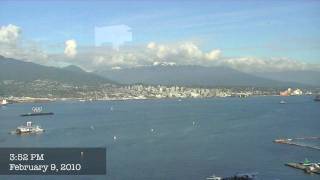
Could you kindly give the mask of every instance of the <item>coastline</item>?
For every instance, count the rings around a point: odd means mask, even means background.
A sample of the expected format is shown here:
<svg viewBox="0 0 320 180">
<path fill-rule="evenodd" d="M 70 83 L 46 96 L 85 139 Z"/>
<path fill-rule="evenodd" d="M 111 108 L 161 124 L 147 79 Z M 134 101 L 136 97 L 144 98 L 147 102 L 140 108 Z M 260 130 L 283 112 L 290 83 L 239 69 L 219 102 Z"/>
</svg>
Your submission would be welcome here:
<svg viewBox="0 0 320 180">
<path fill-rule="evenodd" d="M 134 97 L 126 97 L 106 98 L 82 98 L 64 97 L 60 98 L 34 97 L 2 97 L 8 101 L 8 104 L 13 104 L 32 103 L 47 103 L 61 101 L 76 101 L 83 102 L 104 101 L 117 101 L 138 100 L 161 100 L 165 99 L 172 100 L 178 100 L 180 101 L 186 99 L 202 99 L 223 98 L 239 98 L 243 99 L 251 97 L 291 97 L 289 96 L 283 96 L 275 94 L 273 95 L 266 95 L 262 94 L 264 95 L 249 95 L 244 97 L 240 96 L 234 96 L 230 95 L 226 96 L 220 96 L 200 97 L 146 97 L 142 96 Z M 315 95 L 308 94 L 305 94 L 301 95 L 294 95 L 297 96 L 313 96 Z"/>
</svg>

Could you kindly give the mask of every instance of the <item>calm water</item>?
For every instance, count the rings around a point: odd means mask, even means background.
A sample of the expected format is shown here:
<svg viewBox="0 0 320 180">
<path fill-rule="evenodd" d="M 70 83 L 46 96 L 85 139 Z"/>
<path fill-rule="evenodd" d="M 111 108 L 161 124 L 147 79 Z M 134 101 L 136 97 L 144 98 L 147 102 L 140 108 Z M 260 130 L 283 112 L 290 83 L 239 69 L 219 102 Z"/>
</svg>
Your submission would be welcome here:
<svg viewBox="0 0 320 180">
<path fill-rule="evenodd" d="M 283 166 L 287 162 L 302 161 L 306 158 L 316 161 L 320 161 L 320 151 L 305 148 L 274 144 L 272 140 L 282 137 L 320 136 L 320 103 L 314 102 L 311 97 L 286 97 L 287 104 L 278 104 L 282 97 L 250 97 L 245 99 L 233 98 L 224 98 L 188 100 L 179 101 L 175 100 L 151 100 L 88 102 L 57 102 L 37 105 L 42 105 L 45 110 L 55 112 L 55 116 L 37 117 L 32 117 L 33 121 L 45 128 L 46 132 L 40 135 L 22 136 L 8 134 L 8 132 L 29 119 L 18 115 L 30 111 L 34 104 L 14 104 L 0 108 L 0 147 L 107 147 L 107 176 L 18 176 L 12 177 L 0 175 L 0 179 L 108 179 L 112 180 L 125 179 L 148 179 L 166 180 L 187 179 L 193 180 L 204 179 L 211 174 L 224 175 L 232 175 L 237 172 L 259 172 L 259 179 L 278 179 L 289 180 L 320 179 L 319 175 L 306 175 L 302 171 Z M 117 140 L 113 141 L 113 136 L 117 136 Z M 319 145 L 319 142 L 311 142 Z"/>
</svg>

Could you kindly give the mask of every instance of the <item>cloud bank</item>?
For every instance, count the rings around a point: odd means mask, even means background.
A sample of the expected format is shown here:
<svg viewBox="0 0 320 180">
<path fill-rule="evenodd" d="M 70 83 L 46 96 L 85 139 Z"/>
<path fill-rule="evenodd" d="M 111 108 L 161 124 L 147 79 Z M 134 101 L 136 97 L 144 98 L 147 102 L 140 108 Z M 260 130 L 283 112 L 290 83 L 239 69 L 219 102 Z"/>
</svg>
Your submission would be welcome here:
<svg viewBox="0 0 320 180">
<path fill-rule="evenodd" d="M 155 42 L 151 42 L 147 44 L 147 48 L 151 50 L 159 59 L 172 59 L 172 57 L 179 58 L 183 58 L 187 61 L 193 60 L 198 61 L 212 61 L 217 59 L 220 58 L 221 54 L 221 50 L 217 49 L 213 49 L 213 50 L 207 53 L 204 52 L 200 50 L 198 46 L 192 42 L 187 42 L 181 43 L 177 45 L 171 45 L 156 44 Z"/>
<path fill-rule="evenodd" d="M 77 65 L 87 70 L 94 71 L 104 69 L 118 69 L 130 67 L 160 65 L 191 65 L 214 66 L 227 66 L 245 72 L 281 71 L 294 70 L 313 70 L 320 71 L 320 64 L 309 64 L 282 57 L 271 57 L 267 59 L 263 59 L 255 57 L 225 57 L 220 49 L 216 48 L 209 51 L 203 51 L 198 44 L 190 41 L 175 43 L 164 43 L 150 42 L 145 44 L 133 45 L 123 45 L 120 49 L 116 49 L 109 45 L 95 47 L 94 45 L 90 47 L 86 46 L 78 46 L 78 42 L 74 39 L 70 39 L 61 44 L 61 49 L 60 53 L 49 53 L 42 49 L 39 44 L 29 40 L 22 38 L 22 29 L 16 25 L 9 24 L 9 25 L 0 27 L 0 55 L 7 57 L 34 62 L 45 65 L 58 66 L 72 64 Z"/>
<path fill-rule="evenodd" d="M 320 71 L 320 64 L 310 64 L 297 61 L 282 57 L 278 58 L 261 59 L 252 57 L 242 57 L 238 58 L 229 58 L 221 60 L 221 61 L 217 64 L 226 66 L 243 71 L 244 72 L 271 72 L 290 71 L 313 70 Z"/>
</svg>

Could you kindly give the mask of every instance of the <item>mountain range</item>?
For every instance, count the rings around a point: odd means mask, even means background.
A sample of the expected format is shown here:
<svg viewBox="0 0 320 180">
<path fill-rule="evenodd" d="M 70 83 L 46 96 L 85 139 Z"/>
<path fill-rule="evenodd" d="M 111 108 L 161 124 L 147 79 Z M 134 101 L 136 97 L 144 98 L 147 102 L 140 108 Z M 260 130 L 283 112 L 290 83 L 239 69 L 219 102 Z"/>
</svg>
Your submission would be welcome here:
<svg viewBox="0 0 320 180">
<path fill-rule="evenodd" d="M 319 71 L 303 70 L 294 70 L 296 71 L 291 70 L 291 71 L 270 72 L 265 72 L 255 73 L 256 76 L 270 79 L 283 82 L 294 82 L 308 85 L 313 86 L 319 87 L 320 85 L 320 73 Z"/>
<path fill-rule="evenodd" d="M 208 67 L 192 65 L 158 65 L 154 66 L 146 66 L 131 68 L 96 71 L 96 73 L 104 77 L 107 77 L 111 79 L 120 83 L 129 84 L 139 83 L 157 85 L 179 85 L 184 86 L 219 87 L 243 86 L 266 87 L 288 87 L 292 86 L 294 87 L 307 86 L 303 84 L 298 82 L 286 82 L 253 75 L 238 71 L 231 68 L 225 67 Z"/>
<path fill-rule="evenodd" d="M 64 68 L 50 67 L 37 64 L 30 62 L 26 62 L 1 56 L 0 57 L 0 81 L 7 80 L 13 80 L 23 82 L 28 82 L 36 80 L 47 80 L 76 85 L 89 85 L 93 86 L 101 84 L 114 84 L 115 82 L 97 75 L 95 74 L 89 73 L 82 70 L 76 66 L 72 66 Z"/>
<path fill-rule="evenodd" d="M 48 80 L 77 85 L 88 85 L 93 86 L 103 84 L 138 84 L 138 83 L 154 85 L 170 85 L 189 86 L 212 87 L 230 87 L 234 86 L 255 87 L 297 87 L 320 86 L 320 73 L 315 71 L 292 71 L 265 73 L 250 74 L 238 71 L 234 69 L 226 67 L 208 67 L 192 65 L 167 65 L 145 66 L 132 68 L 116 69 L 107 69 L 101 70 L 91 73 L 85 71 L 77 66 L 73 65 L 62 68 L 45 66 L 33 63 L 4 57 L 0 55 L 0 81 L 7 80 L 13 80 L 27 82 L 37 80 Z"/>
</svg>

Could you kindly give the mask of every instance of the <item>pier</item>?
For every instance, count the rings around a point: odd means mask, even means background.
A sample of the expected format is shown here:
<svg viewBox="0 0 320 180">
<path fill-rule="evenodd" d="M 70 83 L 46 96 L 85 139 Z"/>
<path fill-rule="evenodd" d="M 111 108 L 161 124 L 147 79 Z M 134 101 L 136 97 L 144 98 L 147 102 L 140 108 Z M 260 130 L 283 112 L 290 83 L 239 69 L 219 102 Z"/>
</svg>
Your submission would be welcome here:
<svg viewBox="0 0 320 180">
<path fill-rule="evenodd" d="M 298 169 L 304 170 L 307 173 L 311 173 L 320 174 L 320 168 L 318 164 L 317 163 L 313 163 L 306 165 L 302 163 L 287 163 L 284 165 Z"/>
</svg>

